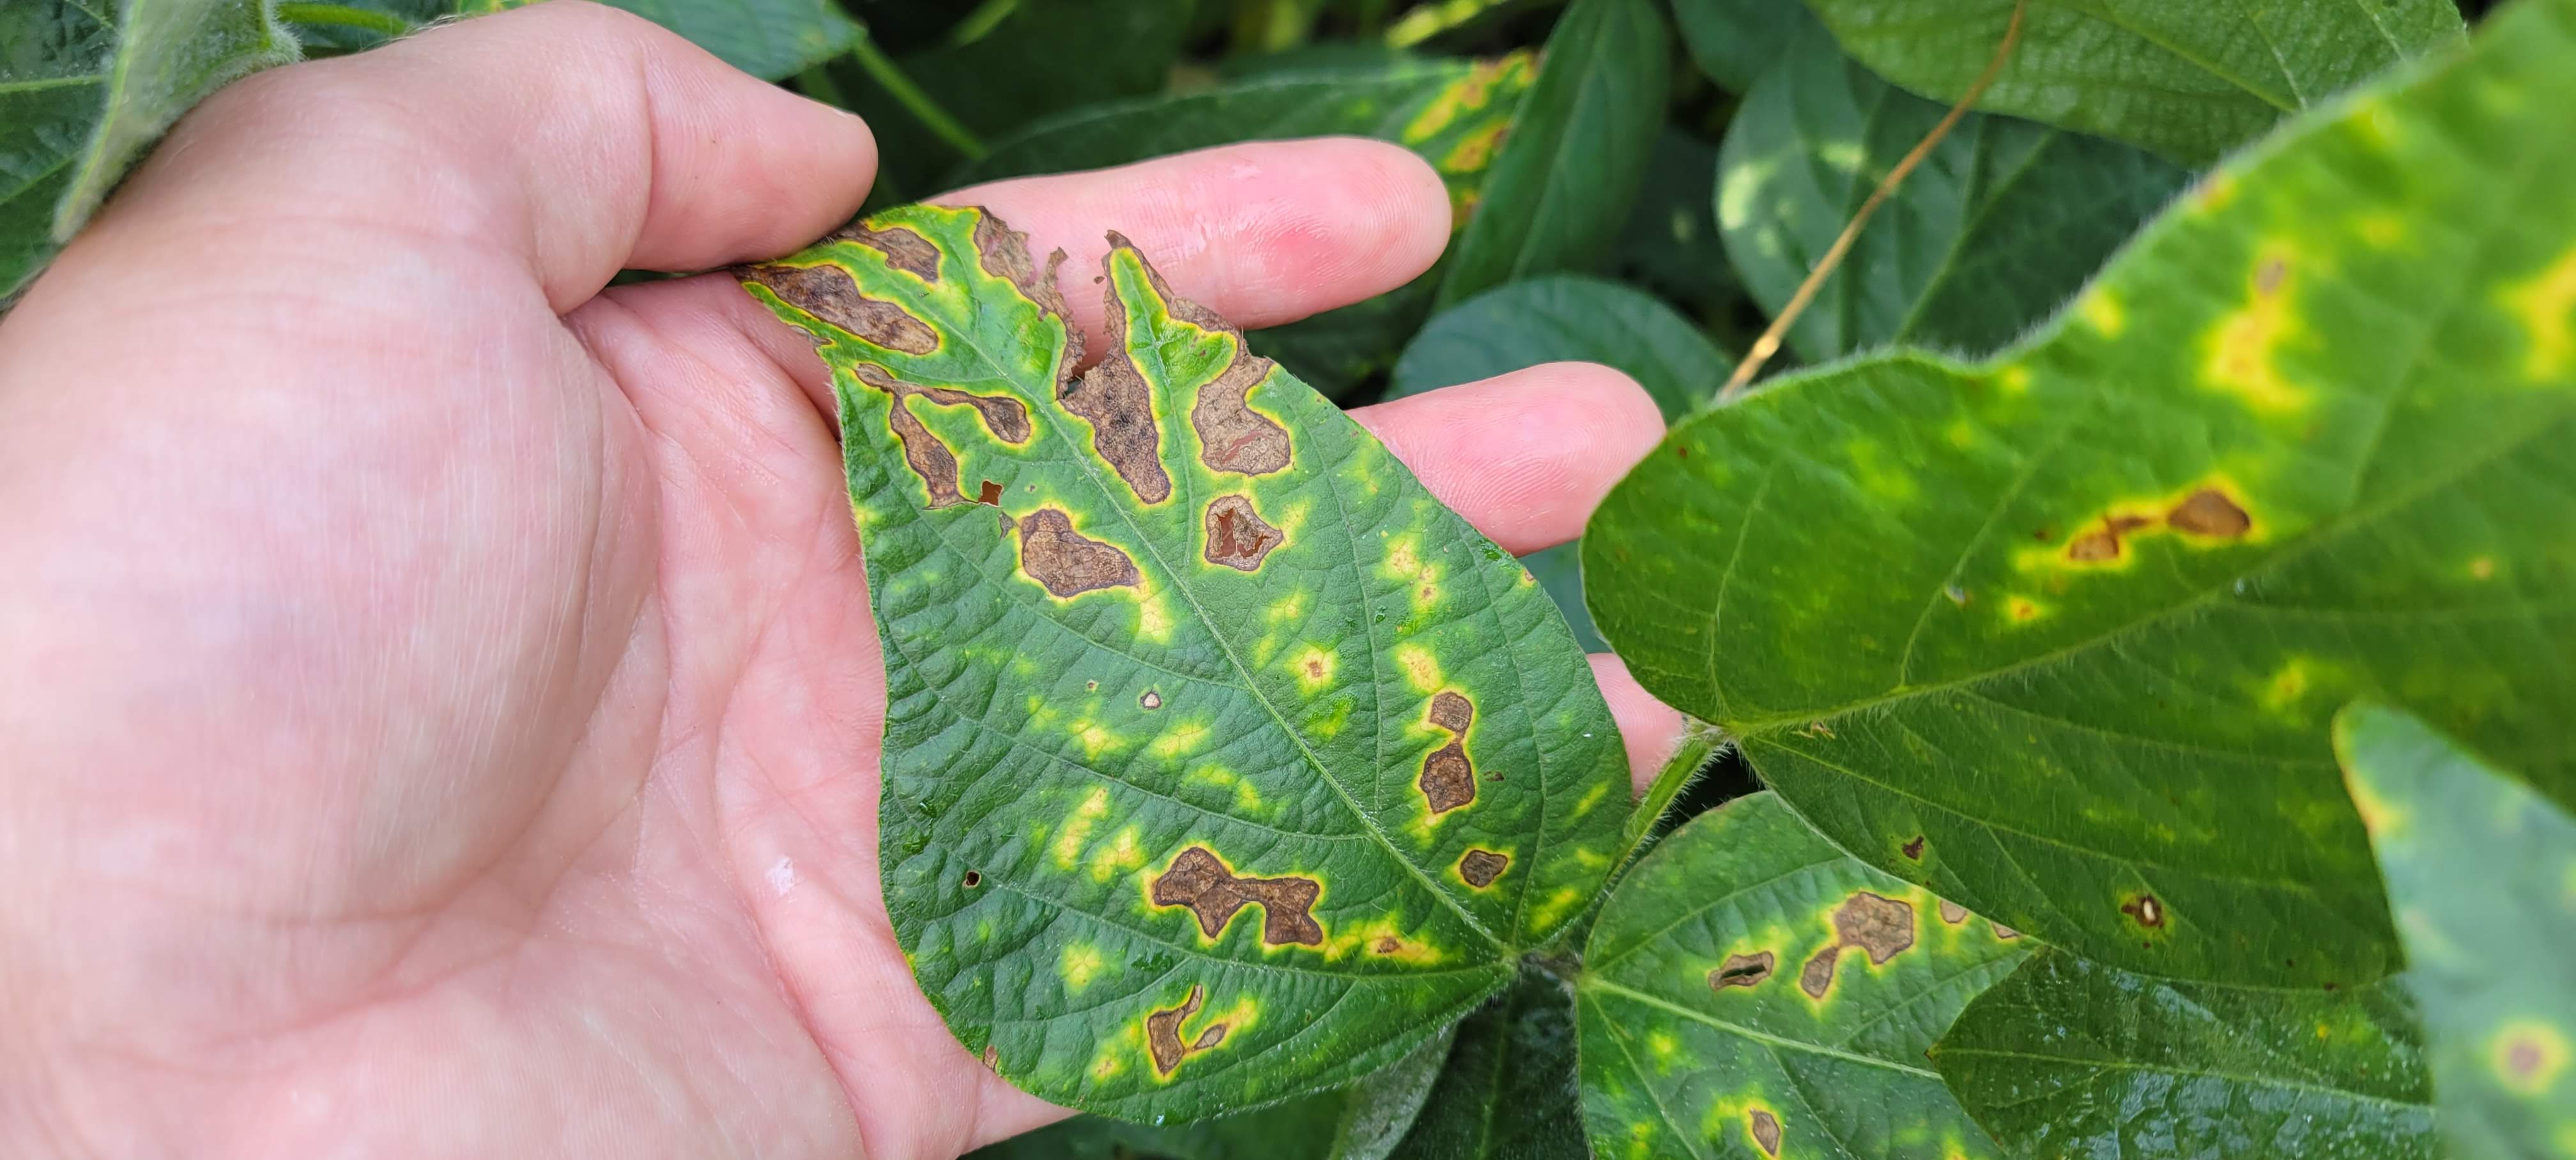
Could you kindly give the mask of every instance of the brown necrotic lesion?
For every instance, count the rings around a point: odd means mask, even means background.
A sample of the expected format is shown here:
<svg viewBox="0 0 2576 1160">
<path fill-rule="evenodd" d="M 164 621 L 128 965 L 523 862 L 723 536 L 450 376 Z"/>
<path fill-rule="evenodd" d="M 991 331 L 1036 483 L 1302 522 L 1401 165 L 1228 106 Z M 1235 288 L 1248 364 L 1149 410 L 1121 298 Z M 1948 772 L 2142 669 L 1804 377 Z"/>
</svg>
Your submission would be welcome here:
<svg viewBox="0 0 2576 1160">
<path fill-rule="evenodd" d="M 1460 877 L 1471 886 L 1480 889 L 1488 887 L 1503 873 L 1510 863 L 1508 855 L 1472 848 L 1465 853 L 1459 864 Z"/>
<path fill-rule="evenodd" d="M 1836 962 L 1843 949 L 1863 949 L 1873 966 L 1882 964 L 1915 944 L 1915 913 L 1911 904 L 1863 890 L 1852 895 L 1831 915 L 1837 940 L 1814 954 L 1801 968 L 1800 988 L 1811 997 L 1822 999 L 1831 988 Z"/>
<path fill-rule="evenodd" d="M 924 483 L 933 509 L 967 501 L 960 484 L 959 465 L 953 450 L 926 427 L 908 405 L 916 397 L 941 406 L 968 406 L 976 412 L 987 432 L 1007 444 L 1024 444 L 1032 434 L 1026 406 L 1014 397 L 978 395 L 951 388 L 921 386 L 904 382 L 864 363 L 851 369 L 854 377 L 862 384 L 889 395 L 887 423 L 901 446 L 907 466 Z"/>
<path fill-rule="evenodd" d="M 1021 569 L 1059 599 L 1110 587 L 1138 587 L 1142 581 L 1134 558 L 1115 546 L 1076 533 L 1065 511 L 1043 506 L 1019 522 Z"/>
<path fill-rule="evenodd" d="M 739 278 L 768 288 L 781 302 L 883 349 L 914 355 L 928 355 L 938 350 L 939 338 L 933 329 L 895 303 L 865 296 L 847 269 L 826 263 L 812 266 L 762 265 L 738 272 Z"/>
<path fill-rule="evenodd" d="M 1261 518 L 1247 496 L 1230 494 L 1217 497 L 1209 503 L 1204 516 L 1205 547 L 1203 556 L 1208 562 L 1248 572 L 1257 570 L 1271 550 L 1284 541 L 1284 533 Z"/>
<path fill-rule="evenodd" d="M 1448 743 L 1425 758 L 1417 780 L 1434 816 L 1470 804 L 1476 796 L 1476 773 L 1464 745 L 1475 711 L 1472 701 L 1453 691 L 1443 691 L 1433 698 L 1426 719 L 1430 724 L 1453 735 Z"/>
<path fill-rule="evenodd" d="M 1213 472 L 1261 475 L 1284 470 L 1292 460 L 1291 436 L 1281 425 L 1250 407 L 1247 395 L 1276 369 L 1273 361 L 1249 353 L 1239 329 L 1203 306 L 1175 294 L 1159 273 L 1126 238 L 1112 231 L 1108 236 L 1112 249 L 1104 261 L 1105 270 L 1122 252 L 1134 258 L 1168 317 L 1224 339 L 1234 354 L 1224 368 L 1197 391 L 1189 416 L 1200 446 L 1200 461 Z M 1113 329 L 1122 336 L 1127 322 L 1112 269 L 1107 307 Z"/>
<path fill-rule="evenodd" d="M 850 241 L 877 251 L 883 255 L 889 267 L 903 271 L 930 283 L 939 282 L 939 253 L 935 245 L 915 231 L 898 225 L 875 229 L 870 222 L 859 222 L 836 232 L 831 238 Z"/>
<path fill-rule="evenodd" d="M 1311 912 L 1321 890 L 1314 879 L 1299 877 L 1255 878 L 1238 876 L 1206 847 L 1192 846 L 1177 856 L 1169 868 L 1153 881 L 1151 897 L 1157 907 L 1185 907 L 1192 911 L 1204 936 L 1215 939 L 1240 909 L 1249 904 L 1258 904 L 1264 913 L 1260 938 L 1266 945 L 1321 945 L 1324 933 Z"/>
<path fill-rule="evenodd" d="M 1751 955 L 1733 953 L 1716 968 L 1708 973 L 1708 982 L 1713 990 L 1755 987 L 1772 976 L 1776 960 L 1775 954 L 1767 949 Z"/>
<path fill-rule="evenodd" d="M 1158 1073 L 1169 1075 L 1189 1054 L 1210 1049 L 1222 1042 L 1229 1029 L 1224 1022 L 1210 1023 L 1192 1040 L 1185 1042 L 1182 1037 L 1182 1025 L 1203 1006 L 1203 988 L 1194 984 L 1183 1002 L 1174 1008 L 1150 1011 L 1145 1022 L 1147 1044 Z"/>
</svg>

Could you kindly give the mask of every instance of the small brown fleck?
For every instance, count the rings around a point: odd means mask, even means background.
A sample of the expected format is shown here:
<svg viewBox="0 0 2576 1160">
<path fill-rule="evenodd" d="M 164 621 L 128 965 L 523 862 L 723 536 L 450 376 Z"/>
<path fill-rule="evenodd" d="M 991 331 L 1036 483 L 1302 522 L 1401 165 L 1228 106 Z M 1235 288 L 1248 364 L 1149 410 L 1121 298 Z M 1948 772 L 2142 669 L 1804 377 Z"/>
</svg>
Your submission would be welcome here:
<svg viewBox="0 0 2576 1160">
<path fill-rule="evenodd" d="M 988 1043 L 981 1056 L 982 1062 L 987 1069 L 998 1072 L 998 1045 Z"/>
<path fill-rule="evenodd" d="M 2141 927 L 2156 928 L 2164 926 L 2167 918 L 2163 904 L 2153 894 L 2142 894 L 2124 904 L 2118 909 L 2131 916 Z"/>
<path fill-rule="evenodd" d="M 1751 955 L 1732 954 L 1708 975 L 1708 983 L 1713 990 L 1732 988 L 1751 988 L 1761 983 L 1772 975 L 1776 959 L 1772 951 L 1764 950 Z"/>
<path fill-rule="evenodd" d="M 939 280 L 939 255 L 935 246 L 917 232 L 903 226 L 890 226 L 880 231 L 863 222 L 853 224 L 831 235 L 878 251 L 884 255 L 890 267 L 902 270 L 935 285 Z"/>
<path fill-rule="evenodd" d="M 1256 571 L 1270 552 L 1284 541 L 1284 533 L 1260 517 L 1248 496 L 1229 494 L 1217 497 L 1208 504 L 1204 516 L 1205 544 L 1203 555 L 1208 562 L 1247 572 Z"/>
<path fill-rule="evenodd" d="M 1168 1075 L 1191 1053 L 1212 1048 L 1222 1041 L 1228 1028 L 1222 1023 L 1212 1024 L 1186 1046 L 1180 1036 L 1180 1026 L 1202 1007 L 1202 988 L 1194 984 L 1183 1002 L 1177 1007 L 1150 1012 L 1146 1020 L 1148 1047 L 1158 1073 Z"/>
<path fill-rule="evenodd" d="M 2018 930 L 2000 923 L 1991 923 L 1996 939 L 2003 941 L 2008 941 L 2020 938 L 2022 934 Z"/>
<path fill-rule="evenodd" d="M 1488 887 L 1508 868 L 1510 856 L 1471 847 L 1460 860 L 1459 867 L 1461 876 L 1470 886 L 1480 889 Z"/>
<path fill-rule="evenodd" d="M 1208 848 L 1193 846 L 1183 851 L 1153 883 L 1152 900 L 1157 907 L 1185 906 L 1192 910 L 1204 935 L 1213 938 L 1220 934 L 1238 911 L 1248 903 L 1262 906 L 1264 917 L 1260 938 L 1266 945 L 1320 945 L 1324 934 L 1310 912 L 1321 890 L 1315 879 L 1298 877 L 1260 878 L 1237 877 Z"/>
<path fill-rule="evenodd" d="M 1086 691 L 1096 691 L 1099 686 L 1098 680 L 1086 680 Z"/>
<path fill-rule="evenodd" d="M 1163 700 L 1157 691 L 1149 689 L 1141 695 L 1139 701 L 1140 707 L 1146 710 L 1153 710 L 1158 709 L 1163 705 Z"/>
<path fill-rule="evenodd" d="M 1917 835 L 1910 841 L 1904 844 L 1901 848 L 1903 855 L 1910 860 L 1919 860 L 1927 840 L 1925 835 Z"/>
<path fill-rule="evenodd" d="M 1392 936 L 1380 936 L 1373 945 L 1374 952 L 1382 955 L 1395 953 L 1401 949 L 1402 943 Z"/>
<path fill-rule="evenodd" d="M 2195 535 L 2229 539 L 2242 538 L 2250 529 L 2250 516 L 2238 505 L 2218 490 L 2204 487 L 2193 492 L 2167 514 L 2166 522 L 2176 530 Z"/>
<path fill-rule="evenodd" d="M 1913 946 L 1915 939 L 1913 906 L 1863 890 L 1855 894 L 1833 913 L 1833 922 L 1842 946 L 1864 948 L 1873 964 L 1883 964 L 1895 955 Z"/>
<path fill-rule="evenodd" d="M 979 887 L 982 879 L 979 871 L 969 870 L 963 874 L 962 883 L 965 888 L 972 889 Z"/>
<path fill-rule="evenodd" d="M 2127 532 L 2146 525 L 2149 521 L 2141 517 L 2126 514 L 2106 517 L 2101 528 L 2079 535 L 2069 543 L 2066 553 L 2069 559 L 2081 562 L 2096 562 L 2118 558 L 2122 552 L 2122 536 Z"/>
<path fill-rule="evenodd" d="M 1003 493 L 1003 488 L 996 482 L 989 480 L 983 480 L 980 486 L 977 502 L 990 506 L 996 506 Z"/>
<path fill-rule="evenodd" d="M 1965 908 L 1945 899 L 1938 902 L 1939 917 L 1946 924 L 1956 925 L 1964 922 L 1969 913 Z"/>
<path fill-rule="evenodd" d="M 1830 989 L 1835 971 L 1836 960 L 1842 948 L 1837 944 L 1821 949 L 1808 959 L 1801 969 L 1799 980 L 1800 989 L 1812 998 L 1823 999 Z"/>
<path fill-rule="evenodd" d="M 2286 261 L 2276 256 L 2265 260 L 2258 266 L 2253 286 L 2258 296 L 2269 297 L 2278 291 L 2286 276 Z"/>
<path fill-rule="evenodd" d="M 882 349 L 913 355 L 929 355 L 939 348 L 937 332 L 897 304 L 865 295 L 847 270 L 838 265 L 827 263 L 808 267 L 759 265 L 737 275 L 744 280 L 767 287 L 782 301 Z"/>
<path fill-rule="evenodd" d="M 1318 679 L 1324 678 L 1326 669 L 1325 663 L 1319 659 L 1308 659 L 1304 666 L 1309 676 Z"/>
<path fill-rule="evenodd" d="M 1766 1156 L 1777 1157 L 1782 1136 L 1782 1128 L 1776 1117 L 1766 1110 L 1754 1109 L 1749 1113 L 1749 1127 L 1754 1140 Z"/>
<path fill-rule="evenodd" d="M 1427 723 L 1452 733 L 1451 741 L 1424 759 L 1418 783 L 1434 816 L 1470 804 L 1475 798 L 1475 771 L 1463 745 L 1474 716 L 1473 703 L 1457 692 L 1443 691 L 1433 698 L 1427 713 Z"/>
<path fill-rule="evenodd" d="M 1138 587 L 1142 581 L 1134 560 L 1119 548 L 1081 535 L 1073 530 L 1068 516 L 1059 509 L 1041 507 L 1019 523 L 1022 570 L 1059 598 L 1110 587 Z"/>
<path fill-rule="evenodd" d="M 1675 450 L 1677 458 L 1686 459 L 1689 457 L 1689 449 L 1687 445 L 1675 444 Z"/>
<path fill-rule="evenodd" d="M 1804 733 L 1811 737 L 1825 739 L 1834 739 L 1836 735 L 1832 728 L 1822 721 L 1812 721 L 1806 726 Z"/>
</svg>

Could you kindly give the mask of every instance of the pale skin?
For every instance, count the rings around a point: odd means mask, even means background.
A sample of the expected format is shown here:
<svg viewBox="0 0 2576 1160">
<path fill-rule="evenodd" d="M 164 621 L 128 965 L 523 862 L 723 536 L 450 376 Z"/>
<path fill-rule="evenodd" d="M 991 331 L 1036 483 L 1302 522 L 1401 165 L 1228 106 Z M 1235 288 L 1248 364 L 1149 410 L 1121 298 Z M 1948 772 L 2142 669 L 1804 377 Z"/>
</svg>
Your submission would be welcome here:
<svg viewBox="0 0 2576 1160">
<path fill-rule="evenodd" d="M 442 27 L 381 51 L 252 77 L 193 112 L 0 327 L 0 1155 L 949 1156 L 1064 1114 L 998 1081 L 955 1042 L 913 983 L 879 900 L 875 823 L 883 683 L 861 559 L 839 473 L 826 374 L 806 343 L 720 275 L 603 290 L 618 268 L 708 269 L 787 252 L 845 220 L 869 187 L 876 150 L 860 121 L 739 74 L 642 20 L 568 1 Z M 1450 233 L 1441 185 L 1410 153 L 1337 138 L 1229 147 L 1105 171 L 1004 182 L 940 199 L 989 206 L 1046 248 L 1065 247 L 1072 314 L 1099 340 L 1087 275 L 1115 227 L 1154 257 L 1176 290 L 1250 327 L 1280 323 L 1395 287 L 1433 262 Z M 1604 368 L 1561 363 L 1356 412 L 1439 497 L 1515 552 L 1563 542 L 1662 428 L 1643 391 Z M 1672 745 L 1679 722 L 1602 657 L 1595 660 L 1641 782 Z"/>
</svg>

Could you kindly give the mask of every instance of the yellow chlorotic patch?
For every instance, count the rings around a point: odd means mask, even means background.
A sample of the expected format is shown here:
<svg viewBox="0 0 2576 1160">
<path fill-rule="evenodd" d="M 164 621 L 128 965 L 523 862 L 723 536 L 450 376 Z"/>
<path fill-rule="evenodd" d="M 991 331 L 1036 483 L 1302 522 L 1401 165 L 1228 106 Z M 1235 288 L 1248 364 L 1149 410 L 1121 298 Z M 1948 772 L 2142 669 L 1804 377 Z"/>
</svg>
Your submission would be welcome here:
<svg viewBox="0 0 2576 1160">
<path fill-rule="evenodd" d="M 1310 645 L 1291 657 L 1287 666 L 1303 692 L 1312 695 L 1330 687 L 1337 664 L 1337 655 L 1318 646 Z"/>
<path fill-rule="evenodd" d="M 1284 537 L 1291 540 L 1295 539 L 1309 515 L 1313 506 L 1310 501 L 1299 501 L 1283 508 L 1273 522 L 1274 526 L 1280 530 Z"/>
<path fill-rule="evenodd" d="M 1210 723 L 1204 719 L 1193 719 L 1176 724 L 1149 744 L 1148 749 L 1154 756 L 1170 759 L 1194 752 L 1203 746 L 1210 734 Z"/>
<path fill-rule="evenodd" d="M 2297 332 L 2300 322 L 2291 310 L 2288 293 L 2296 277 L 2288 249 L 2277 245 L 2266 246 L 2249 275 L 2249 297 L 2246 305 L 2222 318 L 2204 337 L 2203 379 L 2209 386 L 2236 395 L 2254 409 L 2269 413 L 2302 410 L 2307 404 L 2310 392 L 2281 375 L 2277 361 L 2283 342 Z"/>
<path fill-rule="evenodd" d="M 1089 1073 L 1094 1080 L 1103 1081 L 1113 1078 L 1124 1069 L 1119 1057 L 1119 1047 L 1124 1046 L 1133 1049 L 1132 1045 L 1113 1040 L 1102 1044 L 1095 1055 L 1095 1059 L 1089 1069 Z"/>
<path fill-rule="evenodd" d="M 1298 619 L 1304 615 L 1306 604 L 1306 594 L 1301 591 L 1292 591 L 1265 608 L 1264 616 L 1267 621 L 1274 624 Z"/>
<path fill-rule="evenodd" d="M 1534 931 L 1546 930 L 1553 927 L 1583 901 L 1583 895 L 1573 888 L 1560 888 L 1550 894 L 1531 910 L 1530 928 Z"/>
<path fill-rule="evenodd" d="M 2090 328 L 2104 338 L 2117 338 L 2125 328 L 2125 309 L 2116 296 L 2107 290 L 2097 289 L 2077 299 L 2075 309 L 2078 317 Z"/>
<path fill-rule="evenodd" d="M 2549 1092 L 2570 1061 L 2570 1046 L 2564 1034 L 2554 1025 L 2524 1018 L 2506 1023 L 2489 1042 L 2489 1061 L 2501 1086 L 2523 1096 L 2538 1096 Z"/>
<path fill-rule="evenodd" d="M 2382 99 L 2372 98 L 2359 102 L 2349 110 L 2345 123 L 2356 138 L 2367 146 L 2384 151 L 2395 148 L 2399 142 L 2400 128 L 2396 117 Z"/>
<path fill-rule="evenodd" d="M 1059 868 L 1069 870 L 1075 869 L 1094 824 L 1109 813 L 1109 797 L 1105 788 L 1095 788 L 1068 814 L 1052 848 L 1054 859 Z"/>
<path fill-rule="evenodd" d="M 1174 620 L 1167 598 L 1159 591 L 1140 602 L 1138 631 L 1141 636 L 1157 643 L 1169 642 Z"/>
<path fill-rule="evenodd" d="M 1087 759 L 1095 759 L 1105 752 L 1110 752 L 1126 748 L 1128 744 L 1121 735 L 1098 723 L 1085 719 L 1074 721 L 1069 729 L 1069 733 L 1082 747 Z"/>
<path fill-rule="evenodd" d="M 1954 420 L 1945 426 L 1942 433 L 1944 440 L 1954 447 L 1963 450 L 1970 449 L 1975 445 L 1977 434 L 1974 424 L 1963 418 Z"/>
<path fill-rule="evenodd" d="M 1185 776 L 1190 780 L 1220 786 L 1230 786 L 1236 784 L 1238 779 L 1234 771 L 1226 767 L 1217 765 L 1208 765 L 1192 769 Z"/>
<path fill-rule="evenodd" d="M 2006 619 L 2013 624 L 2025 624 L 2044 618 L 2048 612 L 2046 606 L 2027 597 L 2014 595 L 2006 597 L 2001 606 Z"/>
<path fill-rule="evenodd" d="M 1089 862 L 1090 875 L 1095 881 L 1106 882 L 1116 877 L 1123 871 L 1132 871 L 1143 867 L 1145 859 L 1137 828 L 1132 826 L 1121 829 L 1112 841 L 1101 846 L 1093 852 Z"/>
<path fill-rule="evenodd" d="M 1381 566 L 1381 573 L 1394 579 L 1411 580 L 1421 573 L 1423 566 L 1417 551 L 1417 539 L 1412 535 L 1408 534 L 1391 541 L 1388 546 L 1388 553 Z"/>
<path fill-rule="evenodd" d="M 1304 723 L 1305 732 L 1318 739 L 1331 740 L 1347 725 L 1354 707 L 1353 699 L 1346 697 L 1336 701 L 1330 710 L 1307 719 Z"/>
<path fill-rule="evenodd" d="M 2523 372 L 2533 380 L 2553 378 L 2565 372 L 2576 357 L 2576 249 L 2570 249 L 2534 278 L 2504 289 L 2500 296 L 2505 307 L 2525 329 L 2529 341 Z"/>
<path fill-rule="evenodd" d="M 990 942 L 995 933 L 995 928 L 992 922 L 988 919 L 979 921 L 976 928 L 975 937 L 977 942 Z"/>
<path fill-rule="evenodd" d="M 2288 714 L 2302 702 L 2323 674 L 2320 663 L 2311 657 L 2294 655 L 2285 659 L 2273 673 L 2262 681 L 2257 693 L 2259 701 L 2266 710 L 2276 714 Z"/>
<path fill-rule="evenodd" d="M 1257 789 L 1247 780 L 1237 782 L 1236 788 L 1237 806 L 1247 813 L 1259 813 L 1263 804 L 1263 800 Z"/>
<path fill-rule="evenodd" d="M 1341 923 L 1335 928 L 1337 932 L 1321 948 L 1326 961 L 1338 961 L 1355 955 L 1368 960 L 1382 960 L 1421 966 L 1439 964 L 1446 956 L 1441 949 L 1403 930 L 1391 915 L 1360 923 Z"/>
<path fill-rule="evenodd" d="M 1472 131 L 1460 139 L 1439 162 L 1439 169 L 1451 173 L 1473 173 L 1481 170 L 1491 163 L 1494 152 L 1511 128 L 1509 122 L 1500 122 Z"/>
<path fill-rule="evenodd" d="M 1893 502 L 1903 502 L 1913 500 L 1919 493 L 1916 481 L 1901 468 L 1890 466 L 1884 445 L 1871 440 L 1856 439 L 1845 442 L 1844 451 L 1853 472 L 1863 489 L 1880 498 Z"/>
<path fill-rule="evenodd" d="M 2407 239 L 2410 229 L 2403 217 L 2392 213 L 2376 212 L 2359 216 L 2353 220 L 2353 231 L 2366 243 L 2378 249 L 2392 249 Z"/>
<path fill-rule="evenodd" d="M 2496 573 L 2496 562 L 2491 556 L 2480 556 L 2472 559 L 2467 566 L 2467 572 L 2474 579 L 2483 581 L 2492 579 Z"/>
<path fill-rule="evenodd" d="M 1669 1061 L 1679 1053 L 1679 1044 L 1669 1033 L 1660 1030 L 1649 1033 L 1647 1043 L 1649 1053 L 1661 1061 Z"/>
<path fill-rule="evenodd" d="M 1568 853 L 1580 865 L 1588 869 L 1599 869 L 1609 865 L 1609 857 L 1588 847 L 1575 847 Z"/>
<path fill-rule="evenodd" d="M 2003 367 L 1996 375 L 1996 381 L 1999 387 L 2008 393 L 2019 394 L 2026 392 L 2031 384 L 2031 373 L 2027 367 L 2019 364 Z"/>
<path fill-rule="evenodd" d="M 1408 681 L 1417 691 L 1427 694 L 1437 692 L 1442 686 L 1443 674 L 1437 658 L 1425 647 L 1415 644 L 1403 644 L 1392 650 L 1394 659 Z"/>
<path fill-rule="evenodd" d="M 1098 946 L 1087 943 L 1076 943 L 1065 946 L 1060 961 L 1060 975 L 1068 989 L 1077 993 L 1083 991 L 1108 965 Z"/>
<path fill-rule="evenodd" d="M 1572 811 L 1570 817 L 1579 818 L 1587 814 L 1607 796 L 1609 786 L 1607 782 L 1595 784 L 1579 799 Z"/>
<path fill-rule="evenodd" d="M 1418 145 L 1449 128 L 1463 113 L 1485 108 L 1499 86 L 1522 87 L 1530 78 L 1532 53 L 1520 52 L 1473 67 L 1467 76 L 1441 90 L 1402 132 L 1402 140 L 1409 145 Z"/>
<path fill-rule="evenodd" d="M 2232 173 L 2223 170 L 2209 174 L 2187 196 L 2188 212 L 2193 216 L 2200 216 L 2223 209 L 2234 200 L 2239 188 L 2238 178 Z"/>
</svg>

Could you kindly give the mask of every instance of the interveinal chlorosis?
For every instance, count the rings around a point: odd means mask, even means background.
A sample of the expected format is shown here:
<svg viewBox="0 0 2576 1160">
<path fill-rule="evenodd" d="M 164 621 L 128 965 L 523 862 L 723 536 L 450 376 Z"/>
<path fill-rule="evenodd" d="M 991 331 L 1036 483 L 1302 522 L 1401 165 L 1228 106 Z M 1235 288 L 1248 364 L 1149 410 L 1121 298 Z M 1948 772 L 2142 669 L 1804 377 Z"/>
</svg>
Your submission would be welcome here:
<svg viewBox="0 0 2576 1160">
<path fill-rule="evenodd" d="M 1522 567 L 1437 502 L 1376 440 L 1205 310 L 1175 295 L 1136 249 L 1115 237 L 1100 272 L 1109 341 L 1088 373 L 1056 288 L 1057 260 L 1034 262 L 1019 235 L 981 209 L 916 206 L 889 211 L 742 277 L 751 294 L 812 336 L 836 383 L 850 492 L 885 650 L 889 699 L 880 819 L 886 904 L 921 985 L 963 1043 L 1014 1083 L 1056 1102 L 1132 1117 L 1207 1115 L 1359 1078 L 1509 983 L 1522 953 L 1548 944 L 1582 914 L 1617 856 L 1630 793 L 1618 732 L 1562 619 Z"/>
<path fill-rule="evenodd" d="M 1652 693 L 1734 732 L 1763 778 L 1838 845 L 1876 866 L 2087 958 L 2149 975 L 2262 985 L 2355 986 L 2391 974 L 2401 961 L 2365 833 L 2339 786 L 2326 724 L 2355 695 L 2389 695 L 2493 755 L 2561 804 L 2576 802 L 2576 759 L 2562 742 L 2565 706 L 2576 703 L 2576 607 L 2565 602 L 2576 545 L 2576 232 L 2576 68 L 2576 4 L 2550 0 L 2501 11 L 2471 50 L 2398 75 L 2210 173 L 2036 336 L 1983 363 L 1896 353 L 1803 374 L 1686 421 L 1606 498 L 1584 536 L 1586 589 L 1596 623 Z"/>
</svg>

